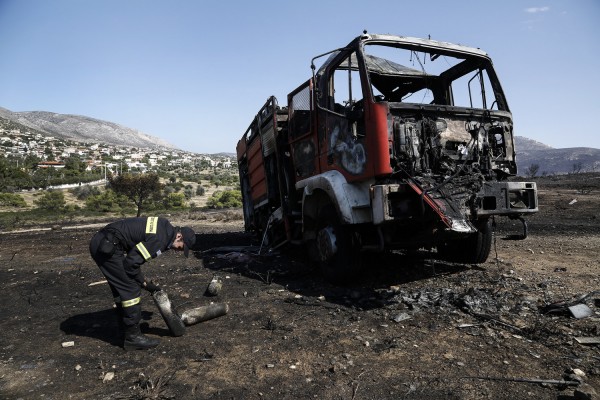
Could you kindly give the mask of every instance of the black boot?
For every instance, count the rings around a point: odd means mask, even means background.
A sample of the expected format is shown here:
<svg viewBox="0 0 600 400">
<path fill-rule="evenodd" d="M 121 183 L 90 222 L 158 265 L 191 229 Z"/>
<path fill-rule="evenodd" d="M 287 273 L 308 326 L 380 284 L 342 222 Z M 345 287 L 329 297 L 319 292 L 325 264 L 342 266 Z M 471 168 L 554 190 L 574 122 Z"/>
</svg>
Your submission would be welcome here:
<svg viewBox="0 0 600 400">
<path fill-rule="evenodd" d="M 124 348 L 126 351 L 133 350 L 144 350 L 153 348 L 157 346 L 161 341 L 157 339 L 150 338 L 141 333 L 140 328 L 138 324 L 131 326 L 127 327 L 125 331 Z"/>
</svg>

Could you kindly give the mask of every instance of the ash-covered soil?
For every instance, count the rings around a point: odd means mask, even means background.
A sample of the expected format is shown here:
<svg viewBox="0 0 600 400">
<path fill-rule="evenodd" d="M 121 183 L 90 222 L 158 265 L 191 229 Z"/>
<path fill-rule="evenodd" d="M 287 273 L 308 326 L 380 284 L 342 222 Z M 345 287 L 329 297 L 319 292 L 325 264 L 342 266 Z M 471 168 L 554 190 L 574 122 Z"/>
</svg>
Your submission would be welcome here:
<svg viewBox="0 0 600 400">
<path fill-rule="evenodd" d="M 228 315 L 188 327 L 184 337 L 171 337 L 149 294 L 144 292 L 143 305 L 146 334 L 162 339 L 160 346 L 152 351 L 125 352 L 120 346 L 110 291 L 88 253 L 88 242 L 97 227 L 0 234 L 0 287 L 3 299 L 0 326 L 0 399 L 503 399 L 574 399 L 585 394 L 597 399 L 600 392 L 600 345 L 580 343 L 600 338 L 600 191 L 600 179 L 592 174 L 584 183 L 572 177 L 539 180 L 540 212 L 529 219 L 529 237 L 523 241 L 505 240 L 508 235 L 521 232 L 521 223 L 498 218 L 494 246 L 488 262 L 479 266 L 446 263 L 435 259 L 435 252 L 420 251 L 413 255 L 396 252 L 369 256 L 369 266 L 354 285 L 339 287 L 328 284 L 305 260 L 303 251 L 252 253 L 233 246 L 257 245 L 253 238 L 243 232 L 242 223 L 203 220 L 173 221 L 190 224 L 199 234 L 194 256 L 186 260 L 181 253 L 167 253 L 143 266 L 145 273 L 164 288 L 179 311 L 216 302 L 229 304 Z M 577 319 L 566 307 L 572 304 L 586 304 L 593 315 Z M 206 287 L 215 275 L 222 279 L 222 291 L 216 296 L 206 296 Z"/>
</svg>

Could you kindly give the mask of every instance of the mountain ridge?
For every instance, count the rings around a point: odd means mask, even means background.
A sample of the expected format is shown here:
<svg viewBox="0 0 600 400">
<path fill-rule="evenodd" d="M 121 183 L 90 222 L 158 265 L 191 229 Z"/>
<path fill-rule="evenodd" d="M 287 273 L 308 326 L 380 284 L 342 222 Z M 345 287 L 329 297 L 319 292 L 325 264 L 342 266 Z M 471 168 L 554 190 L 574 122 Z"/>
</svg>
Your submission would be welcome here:
<svg viewBox="0 0 600 400">
<path fill-rule="evenodd" d="M 116 145 L 138 147 L 176 149 L 175 146 L 162 139 L 144 133 L 140 131 L 111 122 L 90 117 L 70 114 L 62 114 L 44 111 L 34 111 L 16 112 L 0 107 L 0 117 L 50 136 L 87 143 L 91 142 L 96 143 L 101 142 Z"/>
<path fill-rule="evenodd" d="M 515 136 L 515 146 L 517 151 L 521 151 L 544 150 L 549 150 L 554 148 L 548 145 L 538 141 L 521 136 Z"/>
<path fill-rule="evenodd" d="M 576 172 L 594 172 L 600 170 L 600 149 L 584 147 L 560 148 L 553 148 L 549 146 L 546 148 L 538 146 L 538 144 L 544 144 L 527 138 L 515 136 L 516 158 L 518 169 L 520 175 L 525 175 L 527 170 L 533 165 L 537 165 L 539 174 L 560 174 Z"/>
</svg>

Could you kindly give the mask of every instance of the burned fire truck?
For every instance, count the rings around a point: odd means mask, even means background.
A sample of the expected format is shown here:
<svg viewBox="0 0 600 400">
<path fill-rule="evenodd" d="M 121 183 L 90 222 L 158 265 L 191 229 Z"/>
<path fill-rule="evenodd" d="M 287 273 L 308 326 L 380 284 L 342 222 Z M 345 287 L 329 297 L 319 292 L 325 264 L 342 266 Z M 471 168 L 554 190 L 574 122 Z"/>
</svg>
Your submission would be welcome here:
<svg viewBox="0 0 600 400">
<path fill-rule="evenodd" d="M 246 230 L 257 231 L 272 249 L 287 243 L 304 244 L 313 259 L 320 264 L 326 277 L 332 280 L 342 280 L 355 274 L 366 251 L 381 251 L 391 249 L 436 249 L 440 257 L 453 262 L 484 263 L 489 255 L 493 236 L 491 221 L 495 215 L 522 220 L 527 232 L 523 215 L 538 212 L 536 183 L 508 181 L 516 172 L 512 116 L 490 57 L 482 50 L 434 40 L 365 33 L 344 47 L 314 57 L 311 64 L 313 76 L 289 94 L 286 106 L 280 106 L 275 97 L 268 98 L 236 146 Z M 324 60 L 318 69 L 314 66 L 317 59 Z"/>
</svg>

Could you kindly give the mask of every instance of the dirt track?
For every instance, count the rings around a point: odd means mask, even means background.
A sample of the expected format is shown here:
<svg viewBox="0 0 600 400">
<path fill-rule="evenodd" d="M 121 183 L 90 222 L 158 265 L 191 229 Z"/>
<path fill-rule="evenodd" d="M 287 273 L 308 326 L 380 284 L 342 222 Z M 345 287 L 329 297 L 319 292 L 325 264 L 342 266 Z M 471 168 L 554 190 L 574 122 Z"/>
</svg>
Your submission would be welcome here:
<svg viewBox="0 0 600 400">
<path fill-rule="evenodd" d="M 104 279 L 88 255 L 87 244 L 95 228 L 0 234 L 0 285 L 3 295 L 0 348 L 0 398 L 89 399 L 295 399 L 304 398 L 333 399 L 572 399 L 577 387 L 545 383 L 514 382 L 509 379 L 574 381 L 566 372 L 577 368 L 586 374 L 577 390 L 600 393 L 600 346 L 577 343 L 580 337 L 600 337 L 600 293 L 584 299 L 595 315 L 575 320 L 568 312 L 542 313 L 544 306 L 573 299 L 600 289 L 600 187 L 585 195 L 569 184 L 554 186 L 540 182 L 540 213 L 529 219 L 529 238 L 521 242 L 502 239 L 521 228 L 510 221 L 498 221 L 495 248 L 488 262 L 480 266 L 457 265 L 434 260 L 431 253 L 374 255 L 357 285 L 340 288 L 327 283 L 303 261 L 302 254 L 268 254 L 260 256 L 234 252 L 205 252 L 214 247 L 252 244 L 239 223 L 231 224 L 189 221 L 199 234 L 195 257 L 186 260 L 181 254 L 168 253 L 143 267 L 146 275 L 161 283 L 180 310 L 216 302 L 228 302 L 230 314 L 188 328 L 185 337 L 171 338 L 149 295 L 144 293 L 143 308 L 147 334 L 162 338 L 159 348 L 145 352 L 126 352 L 120 349 L 108 286 L 96 283 Z M 205 288 L 215 274 L 223 279 L 223 291 L 216 297 L 205 297 Z M 62 347 L 62 343 L 73 341 L 75 346 Z"/>
</svg>

